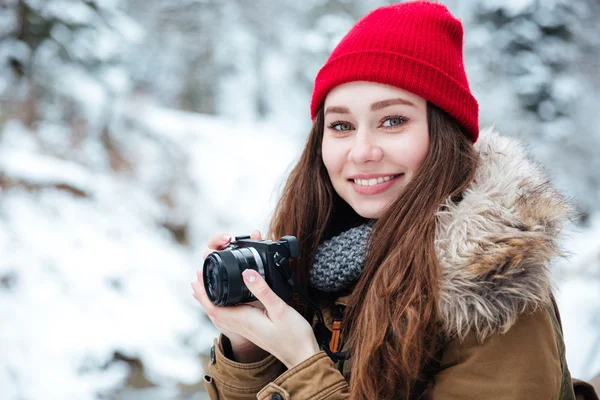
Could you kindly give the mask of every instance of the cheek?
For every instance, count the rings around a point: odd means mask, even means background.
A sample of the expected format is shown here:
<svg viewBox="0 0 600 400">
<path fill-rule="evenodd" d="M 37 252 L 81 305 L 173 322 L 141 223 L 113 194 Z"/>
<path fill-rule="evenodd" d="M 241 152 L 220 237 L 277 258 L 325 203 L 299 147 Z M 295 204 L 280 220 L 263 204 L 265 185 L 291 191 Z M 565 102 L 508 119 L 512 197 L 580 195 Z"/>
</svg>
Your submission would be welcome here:
<svg viewBox="0 0 600 400">
<path fill-rule="evenodd" d="M 343 167 L 343 159 L 342 155 L 340 151 L 326 141 L 324 141 L 321 149 L 323 162 L 332 181 L 340 174 Z"/>
<path fill-rule="evenodd" d="M 429 136 L 427 132 L 422 132 L 413 139 L 410 151 L 409 158 L 410 156 L 410 168 L 414 171 L 418 170 L 421 167 L 427 156 L 429 151 Z"/>
<path fill-rule="evenodd" d="M 420 168 L 424 162 L 428 154 L 429 150 L 429 142 L 427 139 L 418 150 L 415 154 L 416 158 L 415 163 L 416 169 Z"/>
</svg>

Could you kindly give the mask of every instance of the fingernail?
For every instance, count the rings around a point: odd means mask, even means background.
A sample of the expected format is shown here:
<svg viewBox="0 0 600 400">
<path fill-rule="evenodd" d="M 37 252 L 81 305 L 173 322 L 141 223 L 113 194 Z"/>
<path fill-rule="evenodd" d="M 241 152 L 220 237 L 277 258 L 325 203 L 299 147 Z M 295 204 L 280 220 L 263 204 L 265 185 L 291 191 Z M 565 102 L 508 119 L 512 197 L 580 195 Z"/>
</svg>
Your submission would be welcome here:
<svg viewBox="0 0 600 400">
<path fill-rule="evenodd" d="M 256 281 L 257 279 L 256 273 L 252 270 L 246 269 L 243 273 L 244 278 L 247 282 L 251 283 Z"/>
<path fill-rule="evenodd" d="M 223 240 L 227 242 L 229 242 L 231 240 L 231 236 L 226 234 L 224 235 L 222 235 Z"/>
</svg>

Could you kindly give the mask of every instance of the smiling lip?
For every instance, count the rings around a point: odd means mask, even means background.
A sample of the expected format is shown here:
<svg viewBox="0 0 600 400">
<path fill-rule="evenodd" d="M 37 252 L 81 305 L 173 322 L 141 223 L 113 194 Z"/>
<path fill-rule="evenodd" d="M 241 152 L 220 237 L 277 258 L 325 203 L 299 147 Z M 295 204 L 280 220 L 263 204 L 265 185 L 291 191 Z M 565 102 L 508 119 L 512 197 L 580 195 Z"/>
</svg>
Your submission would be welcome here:
<svg viewBox="0 0 600 400">
<path fill-rule="evenodd" d="M 398 174 L 393 178 L 388 181 L 381 182 L 376 184 L 372 186 L 361 186 L 354 182 L 354 179 L 373 179 L 382 175 L 358 175 L 351 179 L 350 182 L 352 186 L 357 193 L 361 195 L 374 195 L 379 194 L 385 191 L 391 187 L 395 183 L 405 175 L 403 174 Z"/>
</svg>

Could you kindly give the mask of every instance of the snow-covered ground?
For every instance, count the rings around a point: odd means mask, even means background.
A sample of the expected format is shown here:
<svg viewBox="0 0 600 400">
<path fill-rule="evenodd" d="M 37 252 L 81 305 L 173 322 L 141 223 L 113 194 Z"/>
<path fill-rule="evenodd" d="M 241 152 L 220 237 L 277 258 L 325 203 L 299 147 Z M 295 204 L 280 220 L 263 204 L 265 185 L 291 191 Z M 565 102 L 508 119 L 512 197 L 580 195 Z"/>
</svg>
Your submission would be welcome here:
<svg viewBox="0 0 600 400">
<path fill-rule="evenodd" d="M 192 190 L 182 196 L 189 209 L 191 246 L 181 246 L 161 224 L 173 211 L 165 208 L 143 184 L 128 177 L 91 171 L 74 162 L 44 155 L 27 138 L 35 134 L 14 123 L 8 123 L 0 137 L 0 212 L 0 386 L 3 399 L 95 399 L 95 393 L 106 393 L 123 386 L 130 371 L 126 363 L 115 361 L 115 353 L 128 358 L 138 358 L 143 364 L 146 379 L 162 387 L 156 398 L 173 398 L 178 384 L 193 385 L 202 377 L 201 355 L 206 353 L 216 333 L 192 297 L 189 284 L 195 277 L 208 235 L 222 229 L 241 236 L 255 229 L 264 229 L 283 175 L 297 153 L 298 145 L 271 127 L 234 124 L 216 119 L 153 108 L 128 110 L 146 125 L 136 128 L 160 137 L 157 146 L 170 145 L 190 157 L 185 170 L 179 172 L 190 177 Z M 162 174 L 161 166 L 148 165 L 146 183 Z M 139 160 L 150 165 L 143 152 L 153 153 L 154 147 L 139 142 Z"/>
<path fill-rule="evenodd" d="M 133 102 L 123 111 L 135 124 L 140 140 L 129 141 L 128 155 L 143 167 L 133 175 L 100 172 L 61 158 L 44 155 L 31 138 L 34 134 L 15 123 L 8 123 L 0 134 L 0 317 L 0 383 L 3 399 L 96 399 L 96 393 L 109 393 L 122 387 L 131 371 L 126 363 L 115 361 L 115 352 L 122 358 L 137 358 L 143 363 L 145 378 L 161 388 L 127 392 L 131 398 L 175 399 L 180 385 L 193 385 L 200 380 L 202 371 L 201 354 L 205 354 L 216 333 L 190 294 L 189 282 L 195 277 L 208 235 L 223 230 L 235 235 L 246 234 L 256 228 L 264 230 L 285 176 L 302 149 L 302 139 L 282 131 L 281 124 L 270 125 L 191 114 Z M 600 370 L 600 217 L 596 218 L 590 230 L 574 231 L 565 245 L 573 254 L 569 262 L 557 265 L 556 276 L 570 367 L 574 376 L 588 378 Z M 152 191 L 158 181 L 166 183 L 175 176 L 187 178 L 175 186 L 177 207 L 166 207 Z M 189 246 L 179 245 L 161 223 L 169 219 L 189 221 Z M 166 147 L 187 160 L 174 176 L 153 154 Z"/>
<path fill-rule="evenodd" d="M 555 282 L 558 288 L 556 296 L 560 311 L 562 320 L 567 352 L 567 359 L 572 376 L 582 379 L 589 379 L 600 373 L 600 212 L 591 218 L 590 228 L 580 229 L 573 228 L 569 233 L 564 246 L 567 252 L 571 253 L 570 257 L 566 260 L 557 264 L 555 270 Z"/>
</svg>

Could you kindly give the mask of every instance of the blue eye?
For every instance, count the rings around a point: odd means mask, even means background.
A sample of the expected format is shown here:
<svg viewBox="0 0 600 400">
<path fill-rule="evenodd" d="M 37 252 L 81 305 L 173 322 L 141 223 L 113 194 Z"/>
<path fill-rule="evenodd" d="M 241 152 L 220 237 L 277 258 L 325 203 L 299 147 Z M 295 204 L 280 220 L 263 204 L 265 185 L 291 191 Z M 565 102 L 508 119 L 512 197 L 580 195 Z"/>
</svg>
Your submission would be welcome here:
<svg viewBox="0 0 600 400">
<path fill-rule="evenodd" d="M 407 121 L 407 118 L 400 116 L 388 116 L 390 117 L 386 117 L 383 123 L 384 128 L 385 127 L 394 127 L 402 124 Z"/>
<path fill-rule="evenodd" d="M 337 121 L 330 123 L 328 126 L 329 129 L 333 129 L 339 131 L 348 131 L 352 129 L 352 126 L 349 124 L 342 121 Z"/>
</svg>

